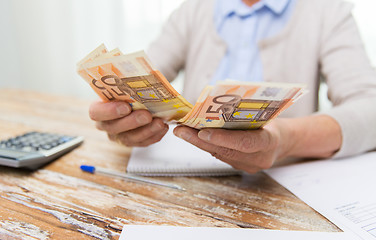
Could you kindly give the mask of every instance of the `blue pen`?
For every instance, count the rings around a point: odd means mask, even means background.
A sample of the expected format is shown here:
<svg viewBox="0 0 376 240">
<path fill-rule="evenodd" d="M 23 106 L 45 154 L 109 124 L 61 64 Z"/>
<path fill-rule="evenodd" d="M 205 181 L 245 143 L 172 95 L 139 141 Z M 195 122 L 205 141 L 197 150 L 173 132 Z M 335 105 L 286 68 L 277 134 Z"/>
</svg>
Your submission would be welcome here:
<svg viewBox="0 0 376 240">
<path fill-rule="evenodd" d="M 171 184 L 155 180 L 152 180 L 148 178 L 137 176 L 130 174 L 123 173 L 111 170 L 98 167 L 96 167 L 88 165 L 81 165 L 80 168 L 83 171 L 88 172 L 93 174 L 96 173 L 122 178 L 138 181 L 151 184 L 167 187 L 180 190 L 186 190 L 180 186 L 175 184 Z"/>
</svg>

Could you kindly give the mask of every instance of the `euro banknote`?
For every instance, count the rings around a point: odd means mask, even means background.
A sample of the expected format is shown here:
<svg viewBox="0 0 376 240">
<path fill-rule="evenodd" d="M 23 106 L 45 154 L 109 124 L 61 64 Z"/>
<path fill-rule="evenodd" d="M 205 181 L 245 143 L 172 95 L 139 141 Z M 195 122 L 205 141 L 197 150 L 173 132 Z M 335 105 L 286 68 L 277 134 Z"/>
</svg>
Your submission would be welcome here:
<svg viewBox="0 0 376 240">
<path fill-rule="evenodd" d="M 143 51 L 130 54 L 124 55 L 119 51 L 103 51 L 101 46 L 88 55 L 97 56 L 94 58 L 86 57 L 87 61 L 81 61 L 77 68 L 79 75 L 84 78 L 101 98 L 104 102 L 113 101 L 125 101 L 129 102 L 134 110 L 143 109 L 149 110 L 154 116 L 159 117 L 167 121 L 179 120 L 191 110 L 192 105 L 186 100 L 176 91 L 162 74 L 152 66 L 151 62 Z"/>
<path fill-rule="evenodd" d="M 141 51 L 129 54 L 123 54 L 118 48 L 110 51 L 102 44 L 77 64 L 77 71 L 82 78 L 86 80 L 103 101 L 125 101 L 131 104 L 133 110 L 145 109 L 151 112 L 153 116 L 161 118 L 168 122 L 174 122 L 198 129 L 207 128 L 248 129 L 256 129 L 260 128 L 276 117 L 298 99 L 305 91 L 304 85 L 299 84 L 252 82 L 243 82 L 231 80 L 219 82 L 214 86 L 208 86 L 204 88 L 194 106 L 175 90 L 162 73 L 155 68 L 145 53 Z"/>
<path fill-rule="evenodd" d="M 304 90 L 303 86 L 297 84 L 275 83 L 263 83 L 241 82 L 228 80 L 224 82 L 219 82 L 214 86 L 207 86 L 202 92 L 200 96 L 190 113 L 180 120 L 180 123 L 197 129 L 206 128 L 246 129 L 257 129 L 262 127 L 269 121 L 278 116 L 281 112 L 287 108 L 303 94 Z"/>
</svg>

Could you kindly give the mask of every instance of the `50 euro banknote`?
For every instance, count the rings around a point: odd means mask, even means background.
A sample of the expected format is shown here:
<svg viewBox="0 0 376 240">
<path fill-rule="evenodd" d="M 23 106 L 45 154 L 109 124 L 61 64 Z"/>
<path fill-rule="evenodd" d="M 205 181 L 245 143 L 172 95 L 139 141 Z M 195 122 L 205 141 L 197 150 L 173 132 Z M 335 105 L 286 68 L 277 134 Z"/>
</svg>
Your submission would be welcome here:
<svg viewBox="0 0 376 240">
<path fill-rule="evenodd" d="M 207 86 L 202 92 L 199 98 L 194 106 L 190 103 L 176 91 L 160 71 L 154 68 L 146 54 L 142 51 L 124 55 L 117 49 L 110 51 L 102 44 L 77 64 L 77 71 L 82 78 L 86 80 L 103 101 L 125 101 L 131 104 L 133 110 L 146 109 L 150 111 L 153 116 L 161 118 L 166 121 L 175 122 L 198 129 L 205 128 L 250 129 L 257 129 L 262 127 L 297 100 L 305 91 L 304 86 L 297 84 L 273 83 L 259 83 L 232 81 L 226 81 L 220 82 L 214 86 Z"/>
<path fill-rule="evenodd" d="M 167 121 L 179 120 L 187 114 L 193 106 L 175 90 L 164 76 L 156 69 L 155 69 L 146 55 L 143 51 L 130 54 L 124 55 L 117 49 L 108 52 L 104 45 L 101 45 L 77 64 L 77 70 L 80 76 L 86 80 L 103 101 L 125 101 L 131 104 L 133 110 L 144 109 L 149 110 L 155 117 L 159 117 Z"/>
<path fill-rule="evenodd" d="M 273 119 L 290 106 L 300 97 L 305 93 L 303 85 L 283 83 L 261 83 L 243 82 L 229 80 L 220 82 L 213 86 L 207 86 L 202 92 L 198 100 L 191 111 L 182 119 L 178 121 L 183 124 L 197 129 L 206 128 L 247 129 L 259 129 Z"/>
</svg>

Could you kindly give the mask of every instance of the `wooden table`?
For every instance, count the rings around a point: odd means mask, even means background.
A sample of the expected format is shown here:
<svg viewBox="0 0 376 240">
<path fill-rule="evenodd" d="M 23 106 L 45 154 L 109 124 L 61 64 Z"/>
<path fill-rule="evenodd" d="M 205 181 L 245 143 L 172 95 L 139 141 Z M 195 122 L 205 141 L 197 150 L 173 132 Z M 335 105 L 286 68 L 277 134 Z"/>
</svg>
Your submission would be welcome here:
<svg viewBox="0 0 376 240">
<path fill-rule="evenodd" d="M 108 140 L 106 134 L 95 129 L 93 122 L 88 117 L 89 101 L 68 97 L 50 95 L 28 91 L 0 89 L 0 138 L 2 139 L 31 130 L 44 131 L 84 136 L 85 142 L 78 148 L 41 169 L 34 171 L 0 167 L 0 239 L 23 239 L 29 237 L 39 239 L 118 239 L 124 224 L 133 224 L 225 227 L 236 228 L 256 228 L 315 231 L 339 231 L 337 227 L 331 223 L 266 175 L 262 173 L 251 175 L 224 177 L 161 177 L 157 179 L 182 185 L 187 191 L 181 191 L 143 183 L 97 175 L 82 172 L 78 167 L 82 164 L 90 164 L 116 170 L 125 171 L 128 157 L 131 149 L 118 145 Z"/>
</svg>

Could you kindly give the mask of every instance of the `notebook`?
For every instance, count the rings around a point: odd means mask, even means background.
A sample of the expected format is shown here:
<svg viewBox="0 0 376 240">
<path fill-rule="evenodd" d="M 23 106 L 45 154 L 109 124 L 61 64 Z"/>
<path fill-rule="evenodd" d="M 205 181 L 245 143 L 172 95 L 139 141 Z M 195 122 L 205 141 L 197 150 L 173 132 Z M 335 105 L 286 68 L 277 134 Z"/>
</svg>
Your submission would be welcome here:
<svg viewBox="0 0 376 240">
<path fill-rule="evenodd" d="M 215 158 L 208 153 L 175 136 L 173 133 L 173 126 L 170 126 L 170 129 L 161 141 L 146 148 L 141 148 L 137 147 L 133 148 L 127 168 L 127 172 L 129 173 L 146 176 L 222 176 L 239 174 L 240 172 L 229 165 Z"/>
</svg>

